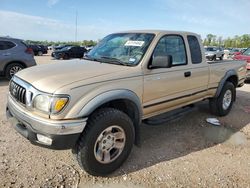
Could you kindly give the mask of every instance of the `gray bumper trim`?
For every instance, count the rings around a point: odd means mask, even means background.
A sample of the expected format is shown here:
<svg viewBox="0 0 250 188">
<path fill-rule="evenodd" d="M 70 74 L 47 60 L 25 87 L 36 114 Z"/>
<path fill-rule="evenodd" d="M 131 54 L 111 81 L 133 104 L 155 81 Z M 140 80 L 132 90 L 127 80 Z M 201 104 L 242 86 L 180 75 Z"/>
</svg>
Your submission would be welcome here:
<svg viewBox="0 0 250 188">
<path fill-rule="evenodd" d="M 10 97 L 8 97 L 7 112 L 7 117 L 9 120 L 12 116 L 16 118 L 19 122 L 25 125 L 30 127 L 33 130 L 38 133 L 50 134 L 59 135 L 65 135 L 70 134 L 81 133 L 85 127 L 86 125 L 87 118 L 82 119 L 66 120 L 54 120 L 38 117 L 27 113 L 20 107 L 16 104 L 14 102 Z"/>
</svg>

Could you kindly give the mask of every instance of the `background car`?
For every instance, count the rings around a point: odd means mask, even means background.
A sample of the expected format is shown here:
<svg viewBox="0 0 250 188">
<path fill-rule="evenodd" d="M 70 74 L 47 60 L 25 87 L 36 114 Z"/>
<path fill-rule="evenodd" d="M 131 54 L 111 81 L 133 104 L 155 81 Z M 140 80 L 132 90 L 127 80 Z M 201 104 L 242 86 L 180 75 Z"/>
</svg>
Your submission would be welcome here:
<svg viewBox="0 0 250 188">
<path fill-rule="evenodd" d="M 53 50 L 55 51 L 60 50 L 66 47 L 73 46 L 71 45 L 57 45 L 59 46 L 54 46 Z"/>
<path fill-rule="evenodd" d="M 212 60 L 215 61 L 218 57 L 221 61 L 223 59 L 224 55 L 224 50 L 222 48 L 218 47 L 205 47 L 205 53 L 206 59 L 210 60 L 211 62 Z"/>
<path fill-rule="evenodd" d="M 236 55 L 234 57 L 235 60 L 246 60 L 247 62 L 246 68 L 247 68 L 246 80 L 249 81 L 250 79 L 250 48 L 246 49 L 242 54 Z"/>
<path fill-rule="evenodd" d="M 22 40 L 6 37 L 0 37 L 0 75 L 7 77 L 9 79 L 17 72 L 25 68 L 36 65 L 36 63 L 33 56 L 33 50 L 25 44 Z"/>
<path fill-rule="evenodd" d="M 87 51 L 85 47 L 75 46 L 67 46 L 69 47 L 65 47 L 59 50 L 57 50 L 53 52 L 52 52 L 51 56 L 55 58 L 56 59 L 62 59 L 60 58 L 64 59 L 77 58 L 82 58 Z"/>
<path fill-rule="evenodd" d="M 44 54 L 47 54 L 48 52 L 47 47 L 43 45 L 29 45 L 30 49 L 31 47 L 33 51 L 35 56 L 38 56 L 36 55 L 40 56 Z"/>
</svg>

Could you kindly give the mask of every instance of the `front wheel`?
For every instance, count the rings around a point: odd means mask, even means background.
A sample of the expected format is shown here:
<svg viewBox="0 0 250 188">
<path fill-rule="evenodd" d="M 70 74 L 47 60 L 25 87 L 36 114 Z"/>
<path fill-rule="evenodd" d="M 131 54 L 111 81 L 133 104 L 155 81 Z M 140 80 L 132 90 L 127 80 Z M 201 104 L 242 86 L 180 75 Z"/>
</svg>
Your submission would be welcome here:
<svg viewBox="0 0 250 188">
<path fill-rule="evenodd" d="M 122 165 L 129 155 L 131 151 L 134 141 L 135 136 L 133 124 L 130 118 L 123 112 L 116 109 L 110 108 L 103 108 L 94 113 L 89 119 L 87 126 L 84 131 L 77 145 L 76 150 L 77 159 L 80 166 L 87 172 L 92 175 L 99 176 L 105 176 L 114 171 Z"/>
<path fill-rule="evenodd" d="M 40 56 L 44 55 L 43 54 L 43 52 L 42 51 L 38 51 L 37 55 Z"/>
<path fill-rule="evenodd" d="M 210 102 L 210 109 L 212 113 L 212 114 L 220 116 L 224 116 L 228 114 L 230 111 L 232 107 L 235 97 L 236 93 L 235 86 L 230 82 L 226 82 L 220 94 L 217 98 L 214 98 L 210 99 L 209 104 Z"/>
<path fill-rule="evenodd" d="M 220 60 L 223 60 L 224 55 L 223 54 L 220 58 Z"/>
</svg>

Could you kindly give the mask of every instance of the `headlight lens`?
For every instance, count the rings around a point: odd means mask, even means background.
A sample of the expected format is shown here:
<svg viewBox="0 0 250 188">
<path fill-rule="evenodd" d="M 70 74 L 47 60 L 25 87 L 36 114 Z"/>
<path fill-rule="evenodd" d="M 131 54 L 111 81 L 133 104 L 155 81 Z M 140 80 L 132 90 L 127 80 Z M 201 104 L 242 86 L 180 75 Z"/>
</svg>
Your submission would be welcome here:
<svg viewBox="0 0 250 188">
<path fill-rule="evenodd" d="M 48 113 L 50 112 L 51 96 L 45 95 L 39 95 L 37 96 L 36 96 L 34 100 L 33 107 L 41 111 Z"/>
<path fill-rule="evenodd" d="M 50 113 L 54 114 L 60 112 L 66 105 L 69 99 L 68 97 L 63 97 L 53 96 L 41 94 L 42 95 L 37 95 L 34 100 L 33 106 L 34 108 L 44 112 L 46 113 Z"/>
</svg>

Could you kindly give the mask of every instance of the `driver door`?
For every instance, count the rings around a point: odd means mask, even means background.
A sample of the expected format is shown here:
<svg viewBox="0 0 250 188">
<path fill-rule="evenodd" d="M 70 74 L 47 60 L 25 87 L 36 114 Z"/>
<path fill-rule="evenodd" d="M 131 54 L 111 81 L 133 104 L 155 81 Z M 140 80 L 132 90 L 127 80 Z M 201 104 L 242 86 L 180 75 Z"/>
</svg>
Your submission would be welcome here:
<svg viewBox="0 0 250 188">
<path fill-rule="evenodd" d="M 189 76 L 188 61 L 185 44 L 183 37 L 179 35 L 164 35 L 159 41 L 154 50 L 152 59 L 156 56 L 164 56 L 168 55 L 172 56 L 172 60 L 173 60 L 171 68 L 165 68 L 149 69 L 146 73 L 144 77 L 144 85 L 143 108 L 145 116 L 152 114 L 158 113 L 172 107 L 184 102 L 186 98 L 182 98 L 182 97 L 189 94 L 188 87 L 188 82 L 187 80 Z"/>
</svg>

